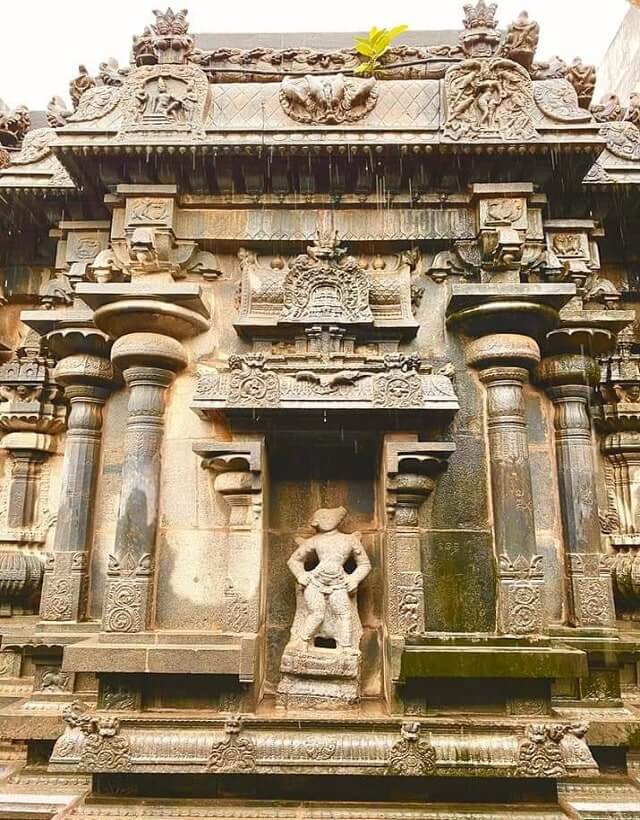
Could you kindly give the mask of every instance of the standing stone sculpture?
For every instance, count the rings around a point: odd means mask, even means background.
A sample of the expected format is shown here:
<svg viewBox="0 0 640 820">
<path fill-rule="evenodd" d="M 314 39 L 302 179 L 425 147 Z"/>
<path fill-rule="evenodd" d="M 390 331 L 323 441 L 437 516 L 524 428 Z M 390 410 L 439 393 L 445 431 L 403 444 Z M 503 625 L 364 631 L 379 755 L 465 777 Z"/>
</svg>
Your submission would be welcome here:
<svg viewBox="0 0 640 820">
<path fill-rule="evenodd" d="M 289 642 L 283 654 L 281 666 L 282 677 L 278 691 L 280 704 L 285 706 L 326 705 L 341 706 L 357 702 L 359 694 L 360 658 L 359 645 L 362 629 L 357 609 L 356 594 L 360 584 L 372 569 L 358 532 L 346 534 L 338 530 L 347 513 L 345 507 L 317 510 L 310 523 L 318 532 L 310 538 L 297 538 L 298 547 L 288 561 L 288 566 L 297 581 L 296 612 Z M 351 558 L 356 568 L 349 574 L 344 567 Z M 307 569 L 309 562 L 315 559 L 318 563 L 311 569 Z"/>
</svg>

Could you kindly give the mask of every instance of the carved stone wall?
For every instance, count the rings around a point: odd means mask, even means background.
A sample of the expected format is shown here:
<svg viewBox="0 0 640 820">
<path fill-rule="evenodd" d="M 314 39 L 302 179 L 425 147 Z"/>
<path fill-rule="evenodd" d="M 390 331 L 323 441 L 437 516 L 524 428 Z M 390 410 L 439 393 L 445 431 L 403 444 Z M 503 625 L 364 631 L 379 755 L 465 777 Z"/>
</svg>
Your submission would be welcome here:
<svg viewBox="0 0 640 820">
<path fill-rule="evenodd" d="M 283 816 L 476 818 L 629 817 L 637 812 L 640 580 L 640 345 L 635 318 L 640 306 L 640 244 L 637 237 L 639 100 L 592 100 L 596 69 L 580 61 L 538 60 L 539 25 L 524 12 L 512 22 L 498 20 L 495 3 L 467 3 L 460 32 L 436 46 L 415 32 L 392 46 L 369 77 L 365 50 L 255 41 L 250 50 L 190 35 L 187 11 L 166 9 L 134 39 L 130 64 L 90 61 L 70 80 L 69 99 L 51 98 L 47 128 L 29 130 L 24 110 L 0 108 L 0 770 L 0 816 L 62 814 L 72 817 Z"/>
</svg>

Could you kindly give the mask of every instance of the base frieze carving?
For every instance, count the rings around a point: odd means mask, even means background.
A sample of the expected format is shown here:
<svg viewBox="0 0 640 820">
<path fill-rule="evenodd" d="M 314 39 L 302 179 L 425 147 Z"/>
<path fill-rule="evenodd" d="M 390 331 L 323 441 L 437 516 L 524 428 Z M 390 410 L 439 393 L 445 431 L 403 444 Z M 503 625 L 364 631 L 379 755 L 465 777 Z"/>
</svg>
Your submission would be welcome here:
<svg viewBox="0 0 640 820">
<path fill-rule="evenodd" d="M 234 717 L 221 721 L 220 717 L 192 727 L 180 720 L 146 716 L 145 720 L 120 714 L 118 719 L 106 713 L 90 714 L 82 704 L 75 703 L 64 711 L 67 728 L 56 744 L 49 763 L 51 772 L 83 771 L 102 772 L 186 772 L 268 773 L 405 775 L 527 777 L 591 776 L 598 771 L 584 738 L 587 725 L 559 721 L 552 724 L 531 724 L 512 718 L 469 725 L 462 736 L 445 721 L 406 721 L 401 727 L 390 721 L 360 721 L 345 728 L 298 718 L 274 721 Z"/>
</svg>

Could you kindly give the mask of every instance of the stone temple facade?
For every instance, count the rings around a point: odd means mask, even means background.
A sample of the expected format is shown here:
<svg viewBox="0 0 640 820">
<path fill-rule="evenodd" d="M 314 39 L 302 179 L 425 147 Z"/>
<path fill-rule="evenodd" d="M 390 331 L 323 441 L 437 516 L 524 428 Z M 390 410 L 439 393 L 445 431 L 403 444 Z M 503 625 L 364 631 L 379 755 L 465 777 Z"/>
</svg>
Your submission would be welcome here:
<svg viewBox="0 0 640 820">
<path fill-rule="evenodd" d="M 361 76 L 353 49 L 197 47 L 184 12 L 163 11 L 134 42 L 130 66 L 103 61 L 95 77 L 83 66 L 70 86 L 70 103 L 53 96 L 45 128 L 24 108 L 0 111 L 0 268 L 4 285 L 0 317 L 0 818 L 191 818 L 367 820 L 587 820 L 640 817 L 640 207 L 640 97 L 592 99 L 596 76 L 592 66 L 536 58 L 538 25 L 526 15 L 499 29 L 496 8 L 481 1 L 464 7 L 464 28 L 445 44 L 395 46 L 372 77 Z"/>
</svg>

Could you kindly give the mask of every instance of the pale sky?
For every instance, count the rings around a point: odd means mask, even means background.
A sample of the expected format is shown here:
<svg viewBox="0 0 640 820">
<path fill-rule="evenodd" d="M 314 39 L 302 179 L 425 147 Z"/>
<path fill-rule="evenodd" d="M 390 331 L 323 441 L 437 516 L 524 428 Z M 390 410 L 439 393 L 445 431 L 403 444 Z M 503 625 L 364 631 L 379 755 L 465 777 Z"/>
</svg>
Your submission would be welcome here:
<svg viewBox="0 0 640 820">
<path fill-rule="evenodd" d="M 68 82 L 76 74 L 78 63 L 85 63 L 91 73 L 96 73 L 98 63 L 113 56 L 127 65 L 132 34 L 140 34 L 145 25 L 153 21 L 152 7 L 166 8 L 167 0 L 1 0 L 3 43 L 0 49 L 0 97 L 11 107 L 24 103 L 32 109 L 44 109 L 53 94 L 67 97 Z M 461 27 L 463 0 L 331 0 L 178 0 L 173 9 L 188 7 L 192 32 L 360 31 L 375 25 L 388 27 L 403 23 L 414 29 L 456 29 Z M 568 61 L 577 56 L 596 64 L 602 59 L 629 6 L 626 0 L 500 0 L 498 12 L 500 26 L 507 25 L 524 7 L 541 26 L 538 60 L 557 54 Z"/>
</svg>

